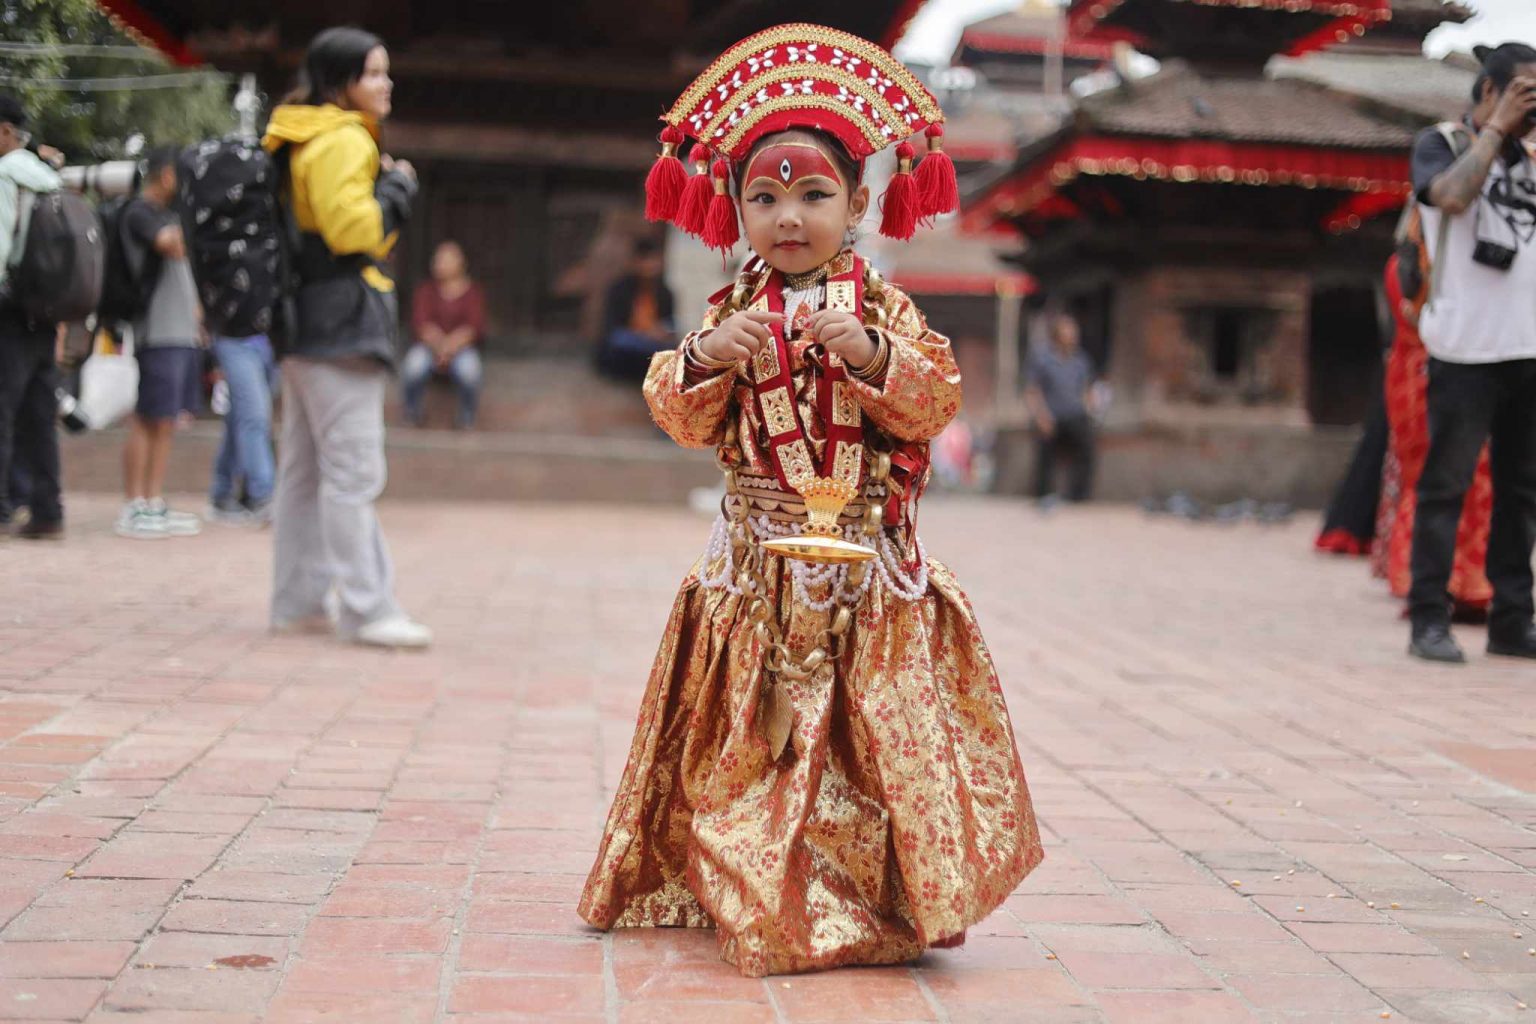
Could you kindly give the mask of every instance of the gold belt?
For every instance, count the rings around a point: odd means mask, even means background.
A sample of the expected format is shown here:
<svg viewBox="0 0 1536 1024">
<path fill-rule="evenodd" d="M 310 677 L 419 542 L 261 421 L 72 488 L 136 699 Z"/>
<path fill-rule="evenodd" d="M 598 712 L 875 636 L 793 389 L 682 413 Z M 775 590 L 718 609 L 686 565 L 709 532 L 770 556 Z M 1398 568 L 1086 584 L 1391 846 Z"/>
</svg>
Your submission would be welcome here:
<svg viewBox="0 0 1536 1024">
<path fill-rule="evenodd" d="M 783 490 L 775 477 L 754 475 L 737 470 L 739 498 L 728 497 L 725 510 L 728 516 L 733 510 L 732 501 L 745 500 L 749 505 L 753 516 L 762 515 L 775 522 L 803 525 L 807 514 L 804 503 L 799 493 Z M 866 502 L 862 496 L 851 500 L 838 518 L 841 524 L 862 522 L 866 512 Z"/>
</svg>

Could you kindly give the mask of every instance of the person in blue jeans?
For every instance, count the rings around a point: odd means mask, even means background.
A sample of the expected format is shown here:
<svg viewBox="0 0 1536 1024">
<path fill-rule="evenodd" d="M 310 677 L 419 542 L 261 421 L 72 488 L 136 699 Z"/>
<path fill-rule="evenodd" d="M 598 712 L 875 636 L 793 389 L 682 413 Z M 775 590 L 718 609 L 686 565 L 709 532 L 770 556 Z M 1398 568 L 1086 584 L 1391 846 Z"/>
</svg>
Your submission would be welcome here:
<svg viewBox="0 0 1536 1024">
<path fill-rule="evenodd" d="M 212 350 L 228 388 L 229 404 L 221 446 L 214 466 L 209 518 L 222 523 L 265 525 L 270 519 L 275 473 L 275 462 L 271 435 L 273 390 L 276 372 L 273 349 L 267 335 L 259 334 L 246 337 L 213 337 Z"/>
<path fill-rule="evenodd" d="M 474 426 L 483 376 L 483 364 L 480 352 L 486 329 L 486 303 L 483 289 L 470 277 L 463 249 L 456 241 L 442 241 L 433 253 L 430 279 L 419 284 L 412 303 L 412 328 L 415 339 L 403 359 L 400 370 L 405 415 L 411 426 L 423 426 L 423 402 L 427 384 L 433 375 L 451 376 L 459 395 L 458 411 L 454 423 L 456 429 L 468 429 Z"/>
</svg>

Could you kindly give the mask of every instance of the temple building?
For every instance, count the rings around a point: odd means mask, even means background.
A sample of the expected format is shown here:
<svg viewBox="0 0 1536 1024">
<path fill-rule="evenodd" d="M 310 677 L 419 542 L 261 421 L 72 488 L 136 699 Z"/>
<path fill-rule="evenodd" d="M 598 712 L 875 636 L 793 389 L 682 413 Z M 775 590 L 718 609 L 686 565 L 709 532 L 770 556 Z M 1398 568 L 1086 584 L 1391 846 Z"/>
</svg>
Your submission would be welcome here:
<svg viewBox="0 0 1536 1024">
<path fill-rule="evenodd" d="M 1383 102 L 1393 80 L 1437 64 L 1418 55 L 1424 35 L 1443 20 L 1466 18 L 1466 9 L 1411 0 L 1076 0 L 1067 12 L 1070 33 L 1083 42 L 1128 43 L 1162 63 L 1148 78 L 1123 75 L 1077 99 L 1060 127 L 1023 148 L 1013 166 L 968 198 L 962 221 L 973 232 L 1007 230 L 1024 243 L 1016 258 L 1035 280 L 1045 308 L 1071 310 L 1083 324 L 1085 344 L 1114 390 L 1104 453 L 1104 489 L 1123 498 L 1182 488 L 1219 498 L 1247 495 L 1308 501 L 1321 498 L 1352 432 L 1326 429 L 1358 423 L 1375 386 L 1385 321 L 1379 286 L 1396 218 L 1410 190 L 1407 158 L 1416 129 L 1441 116 L 1453 90 L 1437 78 L 1436 101 Z M 1022 432 L 1005 442 L 1005 486 L 1025 479 L 1028 445 Z M 1453 68 L 1466 97 L 1472 77 Z"/>
<path fill-rule="evenodd" d="M 226 0 L 100 0 L 101 6 L 144 39 L 183 63 L 210 63 L 227 72 L 254 72 L 272 102 L 288 91 L 310 37 L 331 25 L 354 24 L 379 34 L 390 48 L 396 112 L 385 126 L 385 149 L 415 163 L 423 187 L 421 204 L 396 257 L 405 295 L 426 272 L 432 246 L 445 237 L 462 242 L 474 274 L 486 287 L 494 330 L 488 346 L 492 355 L 584 354 L 596 330 L 594 294 L 620 270 L 631 238 L 644 230 L 641 185 L 655 155 L 659 115 L 708 60 L 742 36 L 784 21 L 816 21 L 893 46 L 922 0 L 846 0 L 833 6 L 790 0 L 767 5 L 750 0 L 644 0 L 628 3 L 600 0 L 532 4 L 485 0 Z"/>
</svg>

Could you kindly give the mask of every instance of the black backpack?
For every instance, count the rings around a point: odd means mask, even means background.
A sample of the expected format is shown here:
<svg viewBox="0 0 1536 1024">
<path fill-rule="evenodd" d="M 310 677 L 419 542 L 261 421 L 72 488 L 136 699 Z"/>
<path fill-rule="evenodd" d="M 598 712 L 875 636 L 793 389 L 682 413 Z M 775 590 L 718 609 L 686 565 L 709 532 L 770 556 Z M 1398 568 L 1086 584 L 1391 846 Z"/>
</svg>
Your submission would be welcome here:
<svg viewBox="0 0 1536 1024">
<path fill-rule="evenodd" d="M 278 202 L 279 167 L 254 138 L 236 135 L 201 142 L 185 150 L 178 161 L 178 204 L 191 265 L 209 329 L 216 334 L 235 337 L 274 333 L 275 310 L 280 304 L 283 277 L 282 226 Z"/>
<path fill-rule="evenodd" d="M 97 309 L 103 285 L 105 249 L 103 229 L 91 205 L 76 192 L 60 191 L 32 195 L 29 225 L 20 261 L 12 268 L 10 289 L 31 321 L 48 324 L 83 320 Z"/>
<path fill-rule="evenodd" d="M 98 322 L 108 325 L 136 319 L 145 313 L 154 284 L 153 275 L 146 274 L 147 254 L 130 251 L 122 227 L 123 213 L 135 197 L 125 196 L 106 200 L 97 209 L 106 241 L 105 267 L 98 311 Z"/>
</svg>

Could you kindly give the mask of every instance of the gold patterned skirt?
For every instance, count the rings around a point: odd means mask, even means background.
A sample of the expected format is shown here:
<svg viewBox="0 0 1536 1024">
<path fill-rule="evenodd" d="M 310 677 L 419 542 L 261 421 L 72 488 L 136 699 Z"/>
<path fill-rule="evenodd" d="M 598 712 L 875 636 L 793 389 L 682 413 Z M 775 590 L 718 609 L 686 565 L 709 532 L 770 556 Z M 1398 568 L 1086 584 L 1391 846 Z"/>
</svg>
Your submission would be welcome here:
<svg viewBox="0 0 1536 1024">
<path fill-rule="evenodd" d="M 781 760 L 772 762 L 756 721 L 763 656 L 742 596 L 699 585 L 702 562 L 686 580 L 674 606 L 647 686 L 627 763 L 578 910 L 598 928 L 657 926 L 716 927 L 723 957 L 749 976 L 908 961 L 930 946 L 951 946 L 1002 902 L 1043 857 L 1037 827 L 996 672 L 967 600 L 945 566 L 929 561 L 927 592 L 911 602 L 876 584 L 865 595 L 831 683 L 785 683 L 796 710 L 795 733 Z M 831 614 L 787 599 L 795 582 L 780 562 L 777 609 L 784 635 L 794 646 L 818 635 Z"/>
</svg>

